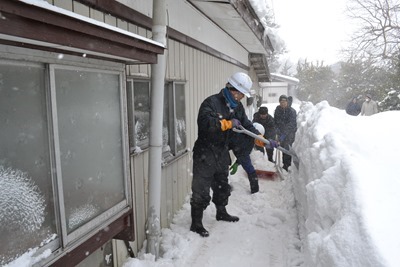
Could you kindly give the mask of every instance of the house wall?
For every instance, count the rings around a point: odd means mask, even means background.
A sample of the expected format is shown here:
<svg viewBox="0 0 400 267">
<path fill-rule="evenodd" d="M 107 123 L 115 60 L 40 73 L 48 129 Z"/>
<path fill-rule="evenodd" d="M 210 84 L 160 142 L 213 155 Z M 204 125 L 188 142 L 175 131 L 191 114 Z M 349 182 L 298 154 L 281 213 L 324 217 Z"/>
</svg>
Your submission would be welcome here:
<svg viewBox="0 0 400 267">
<path fill-rule="evenodd" d="M 191 4 L 184 0 L 167 0 L 167 25 L 172 28 L 196 40 L 199 40 L 206 45 L 230 57 L 234 58 L 243 64 L 248 65 L 248 51 L 238 43 L 232 40 L 232 38 L 203 15 L 194 7 Z M 146 1 L 128 0 L 119 0 L 117 1 L 147 16 L 152 17 L 152 1 Z"/>
<path fill-rule="evenodd" d="M 176 211 L 178 211 L 189 196 L 192 178 L 191 173 L 192 166 L 191 155 L 191 149 L 197 137 L 197 112 L 202 101 L 208 96 L 219 92 L 224 86 L 228 77 L 236 71 L 248 72 L 237 65 L 199 50 L 192 46 L 172 39 L 168 39 L 167 50 L 167 61 L 166 80 L 185 81 L 186 96 L 187 144 L 189 151 L 171 162 L 163 166 L 162 171 L 161 214 L 161 227 L 168 227 Z M 184 0 L 168 0 L 168 21 L 170 27 L 207 45 L 247 66 L 248 64 L 248 52 L 239 44 L 234 41 L 224 32 L 213 24 Z M 149 151 L 145 150 L 130 156 L 134 214 L 135 241 L 131 243 L 136 256 L 146 238 L 145 231 L 145 225 L 147 217 Z M 152 34 L 150 30 L 99 11 L 72 0 L 46 0 L 51 4 L 106 23 L 146 37 L 151 38 Z M 150 80 L 151 74 L 151 65 L 131 65 L 126 67 L 127 76 Z M 148 16 L 152 14 L 152 1 L 148 0 L 139 1 L 135 0 L 118 0 L 122 3 Z M 114 266 L 121 266 L 128 256 L 126 248 L 123 242 L 118 240 L 113 240 Z M 254 89 L 258 90 L 256 74 L 249 72 L 254 82 Z M 96 262 L 94 253 L 82 266 L 90 261 Z"/>
<path fill-rule="evenodd" d="M 279 96 L 283 94 L 288 95 L 288 83 L 284 82 L 271 82 L 269 83 L 263 83 L 263 87 L 261 88 L 262 96 L 262 103 L 278 103 L 279 101 Z"/>
<path fill-rule="evenodd" d="M 172 40 L 168 40 L 168 54 L 166 79 L 170 79 L 186 81 L 185 89 L 187 93 L 185 97 L 186 102 L 187 136 L 187 141 L 189 152 L 175 161 L 163 167 L 162 191 L 161 202 L 161 227 L 168 227 L 172 220 L 174 213 L 181 208 L 187 197 L 191 190 L 191 171 L 192 167 L 191 156 L 191 150 L 197 137 L 197 115 L 198 109 L 202 101 L 207 97 L 212 94 L 218 93 L 224 86 L 227 78 L 233 73 L 240 70 L 238 67 L 221 60 L 183 44 Z M 146 237 L 144 233 L 145 225 L 148 193 L 147 189 L 148 181 L 148 149 L 142 153 L 131 158 L 133 169 L 135 208 L 136 206 L 135 218 L 136 234 L 135 249 L 140 249 Z M 148 68 L 140 67 L 129 67 L 129 75 L 136 76 L 142 78 L 148 76 Z"/>
</svg>

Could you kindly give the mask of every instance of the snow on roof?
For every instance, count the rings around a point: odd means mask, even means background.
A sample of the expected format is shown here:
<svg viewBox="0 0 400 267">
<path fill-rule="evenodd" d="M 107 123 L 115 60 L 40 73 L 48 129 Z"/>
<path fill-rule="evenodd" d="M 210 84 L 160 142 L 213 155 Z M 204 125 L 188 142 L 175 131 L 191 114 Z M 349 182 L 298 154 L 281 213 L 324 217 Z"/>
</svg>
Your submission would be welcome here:
<svg viewBox="0 0 400 267">
<path fill-rule="evenodd" d="M 270 73 L 271 77 L 277 80 L 286 82 L 290 84 L 297 84 L 299 83 L 299 79 L 298 79 L 294 77 L 284 75 L 275 73 Z"/>
</svg>

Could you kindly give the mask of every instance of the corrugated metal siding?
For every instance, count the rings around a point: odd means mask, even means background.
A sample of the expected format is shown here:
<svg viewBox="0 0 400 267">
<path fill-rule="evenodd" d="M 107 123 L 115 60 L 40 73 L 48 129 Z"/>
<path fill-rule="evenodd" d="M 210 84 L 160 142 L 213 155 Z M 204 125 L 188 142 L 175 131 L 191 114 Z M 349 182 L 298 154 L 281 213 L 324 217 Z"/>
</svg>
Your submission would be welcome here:
<svg viewBox="0 0 400 267">
<path fill-rule="evenodd" d="M 149 17 L 152 17 L 152 0 L 141 1 L 135 0 L 116 0 L 116 1 L 121 3 Z"/>
<path fill-rule="evenodd" d="M 192 169 L 192 154 L 191 150 L 197 137 L 197 115 L 199 106 L 205 98 L 220 91 L 225 85 L 227 78 L 236 71 L 241 71 L 239 67 L 188 46 L 182 43 L 169 39 L 167 44 L 168 46 L 166 80 L 185 81 L 186 99 L 187 144 L 190 151 L 184 156 L 162 168 L 161 222 L 161 227 L 168 227 L 172 221 L 173 216 L 182 206 L 191 191 Z M 134 221 L 136 241 L 132 243 L 135 254 L 141 249 L 146 238 L 145 231 L 145 225 L 147 218 L 148 188 L 148 150 L 131 157 L 131 169 L 134 212 L 135 223 Z M 145 29 L 90 8 L 71 0 L 47 0 L 49 3 L 129 31 L 151 39 L 152 32 Z M 132 65 L 126 67 L 127 75 L 150 79 L 151 71 L 151 65 Z M 116 256 L 115 266 L 121 266 L 127 255 L 126 250 L 121 250 L 124 246 L 121 241 L 114 241 L 118 248 L 114 252 Z M 120 2 L 130 2 L 126 0 Z"/>
<path fill-rule="evenodd" d="M 49 3 L 52 3 L 52 1 L 54 5 L 67 10 L 72 11 L 73 11 L 73 2 L 75 1 L 69 0 L 52 0 L 54 1 L 48 0 Z"/>
<path fill-rule="evenodd" d="M 166 80 L 177 80 L 186 81 L 185 87 L 186 91 L 186 104 L 187 138 L 189 153 L 175 162 L 163 167 L 162 173 L 161 218 L 161 227 L 168 227 L 172 220 L 173 216 L 182 206 L 191 191 L 192 167 L 192 163 L 191 158 L 192 154 L 191 150 L 197 137 L 197 119 L 198 109 L 203 100 L 210 95 L 217 93 L 224 87 L 227 77 L 239 69 L 235 66 L 192 48 L 176 41 L 168 40 L 168 56 L 166 76 Z M 134 175 L 136 213 L 135 211 L 137 234 L 137 244 L 140 248 L 145 238 L 144 234 L 146 215 L 145 210 L 147 206 L 142 207 L 147 200 L 147 188 L 142 187 L 148 183 L 142 175 L 149 170 L 138 170 L 138 168 L 148 168 L 148 164 L 144 164 L 147 160 L 148 156 L 148 152 L 144 152 L 139 155 L 133 157 Z M 140 72 L 148 69 L 143 66 L 139 68 L 135 68 L 129 67 L 129 75 L 141 77 L 148 75 L 146 71 Z"/>
<path fill-rule="evenodd" d="M 145 230 L 145 225 L 147 217 L 148 190 L 148 151 L 147 151 L 132 158 L 131 170 L 132 178 L 132 183 L 134 187 L 133 191 L 134 211 L 134 217 L 135 235 L 136 239 L 134 244 L 136 251 L 142 247 L 142 242 L 146 239 Z"/>
</svg>

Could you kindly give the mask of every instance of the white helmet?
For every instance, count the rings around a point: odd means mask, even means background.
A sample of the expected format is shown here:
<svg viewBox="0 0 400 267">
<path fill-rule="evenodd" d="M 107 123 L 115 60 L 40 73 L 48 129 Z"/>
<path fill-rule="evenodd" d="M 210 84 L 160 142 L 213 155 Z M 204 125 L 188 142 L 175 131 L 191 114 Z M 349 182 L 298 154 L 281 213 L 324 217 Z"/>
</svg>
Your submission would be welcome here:
<svg viewBox="0 0 400 267">
<path fill-rule="evenodd" d="M 253 85 L 251 78 L 246 74 L 242 72 L 238 72 L 229 77 L 228 79 L 228 83 L 229 83 L 236 89 L 242 93 L 247 97 L 251 97 L 250 90 L 251 92 L 252 83 Z"/>
<path fill-rule="evenodd" d="M 262 124 L 256 122 L 252 124 L 254 125 L 253 126 L 259 131 L 261 135 L 264 135 L 265 133 L 265 129 Z"/>
</svg>

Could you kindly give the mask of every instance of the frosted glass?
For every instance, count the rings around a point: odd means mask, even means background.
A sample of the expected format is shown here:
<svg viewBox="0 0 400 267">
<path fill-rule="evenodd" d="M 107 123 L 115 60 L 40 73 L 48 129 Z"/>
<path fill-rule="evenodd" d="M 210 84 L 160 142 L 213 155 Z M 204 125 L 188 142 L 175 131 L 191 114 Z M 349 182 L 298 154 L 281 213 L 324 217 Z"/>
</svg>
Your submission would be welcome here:
<svg viewBox="0 0 400 267">
<path fill-rule="evenodd" d="M 0 265 L 4 264 L 12 258 L 25 252 L 30 248 L 37 247 L 45 240 L 49 239 L 56 231 L 51 172 L 45 96 L 45 69 L 38 65 L 14 65 L 0 62 L 0 192 Z"/>
<path fill-rule="evenodd" d="M 176 153 L 180 152 L 186 149 L 186 124 L 185 109 L 186 111 L 185 104 L 185 92 L 184 85 L 182 84 L 175 84 L 175 99 L 176 109 L 175 107 L 176 113 L 175 117 L 176 121 L 175 124 L 176 130 L 175 128 L 176 138 L 176 149 L 177 149 Z"/>
<path fill-rule="evenodd" d="M 150 123 L 150 95 L 149 82 L 134 82 L 134 107 L 135 129 L 135 145 L 143 147 L 148 146 L 149 133 Z"/>
<path fill-rule="evenodd" d="M 121 125 L 121 112 L 119 74 L 114 74 L 74 70 L 56 69 L 55 73 L 56 95 L 60 148 L 61 166 L 67 227 L 69 233 L 98 215 L 125 199 L 124 182 L 122 134 Z"/>
</svg>

